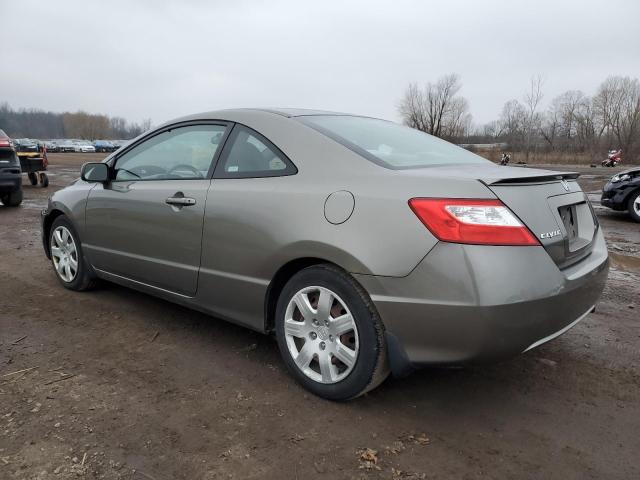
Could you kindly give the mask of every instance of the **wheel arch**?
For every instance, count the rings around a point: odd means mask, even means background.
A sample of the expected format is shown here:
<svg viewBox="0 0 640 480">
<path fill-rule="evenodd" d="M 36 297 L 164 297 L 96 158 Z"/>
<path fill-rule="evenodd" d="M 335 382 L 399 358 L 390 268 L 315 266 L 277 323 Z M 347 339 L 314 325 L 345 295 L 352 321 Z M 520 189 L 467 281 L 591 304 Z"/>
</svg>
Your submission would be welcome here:
<svg viewBox="0 0 640 480">
<path fill-rule="evenodd" d="M 374 274 L 368 265 L 351 253 L 324 242 L 305 240 L 286 245 L 274 256 L 281 260 L 274 263 L 277 268 L 272 276 L 269 272 L 266 276 L 271 279 L 266 291 L 264 303 L 264 332 L 272 333 L 275 323 L 275 310 L 279 295 L 287 281 L 299 271 L 310 266 L 323 264 L 333 266 L 348 274 L 356 273 L 370 275 Z"/>
<path fill-rule="evenodd" d="M 622 202 L 625 208 L 626 208 L 629 201 L 632 197 L 640 192 L 640 184 L 636 185 L 635 184 L 633 188 L 628 192 L 624 198 L 623 202 Z"/>
<path fill-rule="evenodd" d="M 64 211 L 56 208 L 54 208 L 44 217 L 42 225 L 43 232 L 42 235 L 45 253 L 47 258 L 51 259 L 51 255 L 49 243 L 49 238 L 52 226 L 56 218 L 57 218 L 63 215 L 66 215 Z"/>
<path fill-rule="evenodd" d="M 342 270 L 346 271 L 343 267 L 331 261 L 322 258 L 314 257 L 303 257 L 290 260 L 279 268 L 268 285 L 265 297 L 264 316 L 264 329 L 266 333 L 272 333 L 275 327 L 275 316 L 276 306 L 281 292 L 286 284 L 295 274 L 304 269 L 316 265 L 331 265 Z"/>
<path fill-rule="evenodd" d="M 634 198 L 640 193 L 640 185 L 636 185 L 626 196 L 623 202 L 623 207 L 627 212 L 631 219 L 637 222 L 638 221 L 638 213 L 634 209 L 633 205 L 631 203 Z"/>
</svg>

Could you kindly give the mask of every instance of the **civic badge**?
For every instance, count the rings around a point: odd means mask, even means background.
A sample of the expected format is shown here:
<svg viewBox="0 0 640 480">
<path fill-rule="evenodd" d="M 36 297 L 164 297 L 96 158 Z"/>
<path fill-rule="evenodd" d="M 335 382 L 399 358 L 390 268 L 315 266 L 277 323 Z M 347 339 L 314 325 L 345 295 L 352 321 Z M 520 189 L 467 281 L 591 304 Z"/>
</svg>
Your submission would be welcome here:
<svg viewBox="0 0 640 480">
<path fill-rule="evenodd" d="M 540 238 L 542 239 L 546 239 L 553 238 L 553 237 L 561 235 L 561 231 L 559 230 L 553 230 L 555 231 L 547 232 L 540 234 Z"/>
<path fill-rule="evenodd" d="M 561 182 L 562 185 L 566 192 L 570 190 L 570 186 L 566 180 L 562 179 Z"/>
</svg>

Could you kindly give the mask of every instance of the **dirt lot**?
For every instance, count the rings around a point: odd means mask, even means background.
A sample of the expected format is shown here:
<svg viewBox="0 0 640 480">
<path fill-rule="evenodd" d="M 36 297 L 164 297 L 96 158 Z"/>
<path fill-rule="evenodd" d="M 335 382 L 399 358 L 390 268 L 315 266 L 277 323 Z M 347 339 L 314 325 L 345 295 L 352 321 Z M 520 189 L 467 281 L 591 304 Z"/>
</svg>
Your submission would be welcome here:
<svg viewBox="0 0 640 480">
<path fill-rule="evenodd" d="M 25 186 L 25 202 L 20 209 L 0 208 L 0 479 L 99 478 L 116 479 L 313 478 L 500 478 L 623 479 L 640 478 L 640 227 L 621 215 L 597 206 L 597 212 L 608 239 L 613 266 L 599 309 L 564 336 L 531 352 L 499 365 L 452 370 L 423 370 L 403 380 L 391 379 L 367 396 L 346 404 L 327 403 L 306 393 L 286 374 L 273 339 L 108 283 L 89 293 L 67 292 L 58 283 L 42 251 L 38 219 L 48 195 L 77 177 L 78 165 L 99 155 L 51 155 L 51 186 L 47 189 Z M 613 170 L 582 168 L 584 189 L 595 194 Z"/>
</svg>

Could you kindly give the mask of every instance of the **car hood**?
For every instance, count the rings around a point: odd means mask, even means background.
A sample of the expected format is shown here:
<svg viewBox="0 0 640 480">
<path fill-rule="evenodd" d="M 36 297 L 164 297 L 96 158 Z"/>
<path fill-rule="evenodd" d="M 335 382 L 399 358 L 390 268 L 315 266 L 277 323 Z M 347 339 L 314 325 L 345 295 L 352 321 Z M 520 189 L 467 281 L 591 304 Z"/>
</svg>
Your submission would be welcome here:
<svg viewBox="0 0 640 480">
<path fill-rule="evenodd" d="M 633 167 L 626 170 L 620 172 L 615 175 L 620 175 L 634 173 L 640 173 L 640 167 Z"/>
</svg>

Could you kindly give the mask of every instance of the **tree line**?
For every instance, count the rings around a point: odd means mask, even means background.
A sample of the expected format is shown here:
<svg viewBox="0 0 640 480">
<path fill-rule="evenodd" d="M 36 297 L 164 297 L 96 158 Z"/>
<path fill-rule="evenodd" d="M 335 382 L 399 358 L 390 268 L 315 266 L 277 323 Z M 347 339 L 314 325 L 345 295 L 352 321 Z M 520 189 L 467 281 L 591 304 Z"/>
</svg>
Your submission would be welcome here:
<svg viewBox="0 0 640 480">
<path fill-rule="evenodd" d="M 398 108 L 404 124 L 457 143 L 507 143 L 510 150 L 525 152 L 527 159 L 532 151 L 543 151 L 585 153 L 595 158 L 602 156 L 602 150 L 622 148 L 625 156 L 640 154 L 640 83 L 638 79 L 620 76 L 612 76 L 603 81 L 594 94 L 588 95 L 579 90 L 569 90 L 550 100 L 546 108 L 541 108 L 544 97 L 544 79 L 540 76 L 534 76 L 520 99 L 512 99 L 505 102 L 499 118 L 484 125 L 473 125 L 467 99 L 459 95 L 462 84 L 458 75 L 450 74 L 442 77 L 434 83 L 428 83 L 422 88 L 414 83 L 408 86 Z"/>
<path fill-rule="evenodd" d="M 101 114 L 93 114 L 82 111 L 58 113 L 36 109 L 24 109 L 14 110 L 7 102 L 0 104 L 0 128 L 12 138 L 29 138 L 44 139 L 69 138 L 90 140 L 101 139 L 129 139 L 139 135 L 151 127 L 151 121 L 148 119 L 138 123 L 128 121 L 120 117 L 111 117 Z"/>
</svg>

